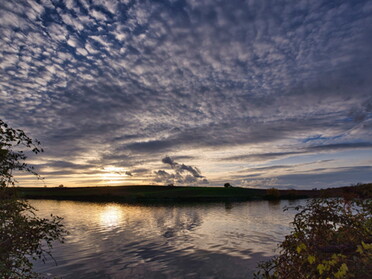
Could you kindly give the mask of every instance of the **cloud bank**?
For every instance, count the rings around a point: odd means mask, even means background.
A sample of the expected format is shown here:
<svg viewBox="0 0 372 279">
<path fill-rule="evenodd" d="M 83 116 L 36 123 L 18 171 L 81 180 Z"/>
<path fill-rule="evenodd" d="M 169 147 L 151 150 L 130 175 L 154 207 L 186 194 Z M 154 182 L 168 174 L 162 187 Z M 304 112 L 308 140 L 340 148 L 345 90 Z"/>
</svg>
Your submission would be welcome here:
<svg viewBox="0 0 372 279">
<path fill-rule="evenodd" d="M 29 134 L 41 140 L 46 151 L 36 162 L 41 165 L 56 161 L 74 164 L 74 169 L 62 164 L 50 170 L 60 172 L 61 176 L 46 175 L 55 180 L 75 177 L 73 184 L 105 183 L 98 177 L 77 177 L 77 173 L 92 172 L 112 165 L 132 174 L 128 183 L 151 183 L 160 178 L 152 174 L 161 167 L 159 160 L 169 153 L 172 158 L 187 157 L 193 165 L 198 165 L 208 177 L 211 184 L 219 185 L 228 179 L 235 179 L 241 170 L 251 167 L 276 165 L 278 160 L 290 160 L 293 165 L 307 161 L 307 155 L 317 162 L 326 155 L 335 161 L 328 162 L 329 176 L 318 180 L 328 183 L 335 174 L 331 171 L 332 167 L 345 167 L 342 185 L 359 181 L 360 172 L 354 174 L 347 169 L 372 163 L 360 151 L 372 155 L 372 68 L 372 3 L 368 1 L 269 1 L 264 0 L 242 1 L 135 1 L 21 0 L 16 2 L 4 1 L 0 4 L 0 62 L 1 66 L 0 89 L 0 117 L 14 127 L 25 129 Z M 191 170 L 182 170 L 192 179 L 196 178 Z M 360 176 L 365 180 L 372 180 L 367 172 Z M 148 170 L 136 174 L 133 170 L 141 168 Z M 277 179 L 278 186 L 289 184 Z M 312 187 L 312 181 L 308 181 L 303 187 Z"/>
</svg>

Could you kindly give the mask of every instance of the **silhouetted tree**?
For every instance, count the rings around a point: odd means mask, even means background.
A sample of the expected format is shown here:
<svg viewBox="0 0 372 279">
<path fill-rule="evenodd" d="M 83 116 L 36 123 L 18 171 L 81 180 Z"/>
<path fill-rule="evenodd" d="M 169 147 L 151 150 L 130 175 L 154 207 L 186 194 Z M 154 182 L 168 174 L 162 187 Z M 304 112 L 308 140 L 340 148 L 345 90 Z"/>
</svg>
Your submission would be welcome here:
<svg viewBox="0 0 372 279">
<path fill-rule="evenodd" d="M 31 260 L 41 259 L 45 261 L 47 255 L 51 255 L 52 242 L 56 240 L 63 241 L 63 235 L 66 233 L 59 217 L 51 216 L 51 219 L 38 218 L 35 214 L 35 209 L 25 201 L 17 198 L 15 189 L 14 188 L 16 181 L 13 176 L 13 171 L 15 170 L 28 172 L 38 176 L 31 166 L 25 163 L 26 157 L 25 152 L 20 149 L 25 148 L 36 154 L 42 151 L 37 140 L 33 140 L 26 135 L 22 130 L 10 128 L 5 122 L 0 119 L 0 278 L 36 278 L 40 275 L 32 271 L 32 264 Z"/>
<path fill-rule="evenodd" d="M 225 188 L 229 188 L 233 186 L 229 183 L 225 183 L 224 186 Z"/>
</svg>

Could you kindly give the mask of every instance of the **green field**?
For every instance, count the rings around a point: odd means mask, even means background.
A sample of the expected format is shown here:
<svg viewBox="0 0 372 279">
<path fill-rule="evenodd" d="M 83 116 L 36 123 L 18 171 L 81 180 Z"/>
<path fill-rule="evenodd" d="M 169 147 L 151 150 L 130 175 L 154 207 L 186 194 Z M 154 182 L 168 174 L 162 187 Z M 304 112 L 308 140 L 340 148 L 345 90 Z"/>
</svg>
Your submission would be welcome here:
<svg viewBox="0 0 372 279">
<path fill-rule="evenodd" d="M 102 187 L 48 188 L 32 188 L 20 187 L 16 188 L 18 193 L 19 197 L 30 199 L 48 199 L 71 200 L 94 201 L 111 201 L 134 202 L 149 202 L 153 203 L 160 202 L 188 202 L 211 201 L 241 201 L 267 199 L 290 199 L 305 198 L 325 196 L 336 196 L 355 195 L 363 197 L 371 197 L 372 184 L 366 184 L 362 185 L 336 188 L 331 188 L 324 190 L 276 190 L 254 189 L 235 187 L 228 188 L 218 187 L 201 187 L 179 186 L 175 187 L 163 186 L 106 186 Z"/>
</svg>

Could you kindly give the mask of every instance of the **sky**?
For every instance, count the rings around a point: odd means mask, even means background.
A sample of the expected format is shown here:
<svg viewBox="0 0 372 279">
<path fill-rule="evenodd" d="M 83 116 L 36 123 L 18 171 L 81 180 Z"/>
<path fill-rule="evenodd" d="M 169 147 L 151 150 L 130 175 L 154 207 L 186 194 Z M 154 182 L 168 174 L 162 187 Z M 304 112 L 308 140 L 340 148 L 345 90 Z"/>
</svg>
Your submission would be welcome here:
<svg viewBox="0 0 372 279">
<path fill-rule="evenodd" d="M 320 0 L 303 1 L 229 0 L 140 1 L 128 0 L 22 0 L 12 1 L 0 0 L 0 117 L 12 127 L 23 129 L 28 135 L 41 141 L 45 152 L 36 156 L 30 155 L 28 160 L 44 178 L 44 183 L 26 174 L 16 174 L 21 186 L 76 186 L 162 184 L 220 186 L 227 182 L 234 186 L 288 189 L 306 189 L 342 186 L 372 181 L 372 1 L 342 1 Z"/>
</svg>

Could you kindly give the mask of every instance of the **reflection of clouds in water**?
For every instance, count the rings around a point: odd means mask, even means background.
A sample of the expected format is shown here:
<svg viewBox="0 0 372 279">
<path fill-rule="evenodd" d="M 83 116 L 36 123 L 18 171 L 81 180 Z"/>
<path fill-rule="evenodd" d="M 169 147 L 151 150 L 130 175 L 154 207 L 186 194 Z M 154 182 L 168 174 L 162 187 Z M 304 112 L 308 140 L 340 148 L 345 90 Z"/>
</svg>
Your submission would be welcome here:
<svg viewBox="0 0 372 279">
<path fill-rule="evenodd" d="M 106 205 L 100 214 L 100 224 L 105 227 L 116 227 L 121 223 L 123 215 L 122 208 L 118 205 Z"/>
<path fill-rule="evenodd" d="M 190 232 L 194 230 L 202 225 L 202 219 L 198 211 L 193 208 L 185 208 L 181 211 L 176 208 L 168 208 L 165 210 L 161 210 L 160 212 L 156 212 L 154 218 L 156 225 L 157 229 L 162 236 L 166 238 L 170 238 L 182 235 L 185 236 Z"/>
<path fill-rule="evenodd" d="M 51 273 L 54 276 L 66 278 L 187 278 L 248 278 L 258 261 L 271 256 L 276 245 L 288 232 L 288 223 L 293 219 L 294 211 L 283 212 L 282 207 L 290 203 L 282 200 L 278 205 L 262 201 L 230 204 L 227 211 L 224 203 L 168 206 L 145 206 L 110 203 L 89 203 L 60 201 L 32 201 L 32 205 L 40 209 L 39 214 L 46 216 L 52 213 L 65 218 L 64 222 L 70 234 L 65 244 L 56 246 L 53 255 L 58 263 L 57 268 L 52 261 L 46 265 L 38 264 L 36 271 Z M 300 201 L 296 201 L 291 205 L 296 205 Z"/>
</svg>

